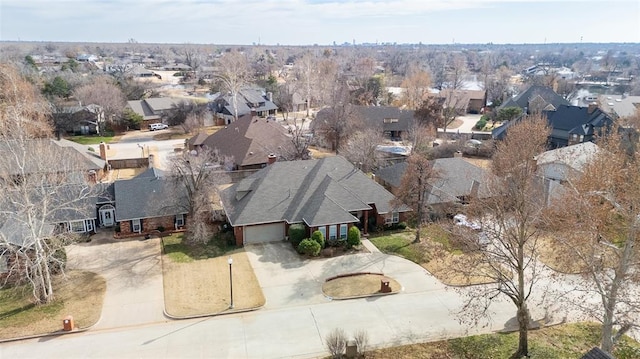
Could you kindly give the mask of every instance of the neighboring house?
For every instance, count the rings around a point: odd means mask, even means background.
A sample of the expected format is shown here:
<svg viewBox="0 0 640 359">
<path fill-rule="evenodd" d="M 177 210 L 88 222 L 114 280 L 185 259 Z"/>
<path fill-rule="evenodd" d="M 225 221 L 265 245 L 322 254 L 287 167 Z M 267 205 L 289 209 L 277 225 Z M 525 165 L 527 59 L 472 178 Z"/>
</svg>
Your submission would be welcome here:
<svg viewBox="0 0 640 359">
<path fill-rule="evenodd" d="M 613 125 L 613 121 L 611 117 L 598 108 L 596 105 L 592 104 L 587 107 L 583 107 L 566 105 L 560 105 L 556 110 L 542 112 L 546 116 L 552 133 L 549 136 L 549 148 L 555 148 L 562 147 L 579 143 L 593 141 L 597 136 L 602 135 Z M 510 121 L 497 128 L 492 131 L 492 137 L 497 140 L 503 140 L 508 132 L 508 128 L 519 121 L 526 120 L 526 115 L 518 119 Z"/>
<path fill-rule="evenodd" d="M 348 228 L 355 225 L 360 226 L 366 234 L 369 225 L 403 222 L 407 207 L 395 208 L 392 204 L 394 196 L 355 167 L 341 156 L 335 156 L 316 160 L 277 162 L 259 171 L 237 183 L 221 191 L 221 200 L 229 222 L 234 230 L 237 245 L 251 244 L 284 240 L 291 224 L 303 224 L 307 230 L 307 236 L 316 230 L 322 231 L 326 239 L 346 238 Z"/>
<path fill-rule="evenodd" d="M 414 110 L 402 110 L 396 107 L 384 106 L 353 106 L 352 108 L 355 115 L 359 117 L 358 119 L 362 121 L 367 128 L 379 128 L 384 136 L 387 138 L 395 140 L 399 139 L 411 129 L 414 121 Z M 316 125 L 320 123 L 326 119 L 331 117 L 334 109 L 326 108 L 321 110 L 317 113 L 316 118 L 311 124 L 311 129 L 314 130 Z"/>
<path fill-rule="evenodd" d="M 232 165 L 230 169 L 237 170 L 258 169 L 266 166 L 270 161 L 283 160 L 290 160 L 295 152 L 291 138 L 286 129 L 274 120 L 256 117 L 247 114 L 204 139 L 201 133 L 186 141 L 190 150 L 198 150 L 204 147 L 217 150 L 221 156 L 231 159 Z"/>
<path fill-rule="evenodd" d="M 482 90 L 460 90 L 444 89 L 436 94 L 431 94 L 431 96 L 437 98 L 444 107 L 451 106 L 456 108 L 459 115 L 462 115 L 468 113 L 479 114 L 486 105 L 486 91 Z"/>
<path fill-rule="evenodd" d="M 265 117 L 271 115 L 275 115 L 278 107 L 272 102 L 271 93 L 266 93 L 262 88 L 251 88 L 247 87 L 240 90 L 236 96 L 236 100 L 237 106 L 234 105 L 234 100 L 232 94 L 221 95 L 214 99 L 210 106 L 212 110 L 220 120 L 219 125 L 228 124 L 234 121 L 236 116 L 238 117 L 253 113 L 260 117 Z"/>
<path fill-rule="evenodd" d="M 54 139 L 35 139 L 29 140 L 24 143 L 0 142 L 0 156 L 6 158 L 12 155 L 13 151 L 24 148 L 24 153 L 19 156 L 26 156 L 24 159 L 25 164 L 23 168 L 19 168 L 17 161 L 4 161 L 6 167 L 0 168 L 0 171 L 6 171 L 6 173 L 1 173 L 2 177 L 14 175 L 20 176 L 24 173 L 48 173 L 53 174 L 65 172 L 72 169 L 75 173 L 67 178 L 72 178 L 77 182 L 97 182 L 103 177 L 107 170 L 107 163 L 96 154 L 89 151 L 87 146 L 81 145 L 65 139 L 56 140 Z M 58 161 L 54 162 L 43 163 L 40 161 L 28 161 L 29 156 L 39 156 L 40 153 L 45 153 Z"/>
<path fill-rule="evenodd" d="M 640 96 L 616 95 L 599 95 L 598 101 L 603 111 L 615 118 L 621 118 L 633 116 L 640 110 Z"/>
<path fill-rule="evenodd" d="M 524 113 L 532 114 L 544 111 L 553 111 L 557 109 L 562 105 L 570 105 L 568 101 L 561 96 L 554 92 L 552 88 L 545 86 L 533 85 L 528 88 L 514 97 L 506 100 L 499 108 L 500 109 L 510 107 L 518 107 L 522 109 Z"/>
<path fill-rule="evenodd" d="M 538 173 L 545 178 L 563 183 L 570 179 L 575 177 L 583 172 L 585 165 L 595 157 L 599 150 L 598 146 L 592 142 L 586 142 L 547 151 L 535 157 L 536 162 L 538 169 Z"/>
<path fill-rule="evenodd" d="M 141 128 L 145 128 L 152 123 L 162 123 L 162 117 L 170 111 L 174 105 L 186 100 L 181 98 L 163 97 L 158 98 L 151 98 L 139 100 L 128 101 L 126 108 L 129 108 L 136 113 L 143 116 L 143 123 L 141 124 Z"/>
<path fill-rule="evenodd" d="M 173 230 L 183 228 L 187 222 L 188 200 L 181 187 L 176 185 L 172 178 L 164 176 L 163 171 L 151 168 L 130 180 L 118 180 L 113 183 L 113 189 L 115 196 L 115 221 L 119 226 L 120 236 L 135 235 L 153 232 L 163 228 L 167 230 Z"/>
<path fill-rule="evenodd" d="M 445 214 L 451 212 L 452 207 L 468 203 L 471 198 L 484 198 L 489 196 L 488 183 L 492 176 L 489 172 L 466 161 L 461 157 L 435 159 L 432 163 L 436 174 L 429 182 L 431 188 L 428 194 L 427 203 L 437 214 Z M 407 162 L 400 162 L 376 171 L 375 180 L 394 194 L 398 193 L 404 174 L 408 166 Z"/>
<path fill-rule="evenodd" d="M 105 116 L 103 108 L 101 106 L 94 104 L 90 104 L 85 106 L 71 106 L 63 107 L 54 114 L 54 116 L 64 116 L 63 120 L 66 125 L 66 132 L 69 133 L 86 135 L 87 134 L 100 134 L 100 128 L 105 126 Z"/>
<path fill-rule="evenodd" d="M 292 95 L 292 112 L 299 112 L 306 111 L 307 109 L 307 103 L 305 99 L 302 95 L 295 91 Z"/>
</svg>

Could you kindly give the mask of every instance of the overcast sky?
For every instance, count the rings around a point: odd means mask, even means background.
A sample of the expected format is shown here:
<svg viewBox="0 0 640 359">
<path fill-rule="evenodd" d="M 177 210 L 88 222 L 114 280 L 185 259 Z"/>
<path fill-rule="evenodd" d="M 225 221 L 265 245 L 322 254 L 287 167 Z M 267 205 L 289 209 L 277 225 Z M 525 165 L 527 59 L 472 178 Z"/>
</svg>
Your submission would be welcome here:
<svg viewBox="0 0 640 359">
<path fill-rule="evenodd" d="M 584 42 L 640 42 L 640 0 L 571 1 L 466 0 L 0 0 L 0 40 L 99 42 L 125 42 L 131 38 L 143 43 L 262 44 L 302 45 L 313 44 L 384 42 L 437 44 L 464 43 L 527 43 Z"/>
</svg>

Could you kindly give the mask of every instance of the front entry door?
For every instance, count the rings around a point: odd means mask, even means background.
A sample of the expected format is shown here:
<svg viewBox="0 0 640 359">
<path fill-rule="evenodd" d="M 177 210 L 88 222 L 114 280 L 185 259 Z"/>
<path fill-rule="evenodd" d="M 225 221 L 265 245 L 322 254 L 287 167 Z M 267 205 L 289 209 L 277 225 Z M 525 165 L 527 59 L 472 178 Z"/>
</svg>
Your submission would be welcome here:
<svg viewBox="0 0 640 359">
<path fill-rule="evenodd" d="M 113 226 L 114 224 L 114 216 L 115 212 L 113 206 L 112 206 L 107 205 L 100 209 L 100 218 L 102 226 L 109 227 Z"/>
</svg>

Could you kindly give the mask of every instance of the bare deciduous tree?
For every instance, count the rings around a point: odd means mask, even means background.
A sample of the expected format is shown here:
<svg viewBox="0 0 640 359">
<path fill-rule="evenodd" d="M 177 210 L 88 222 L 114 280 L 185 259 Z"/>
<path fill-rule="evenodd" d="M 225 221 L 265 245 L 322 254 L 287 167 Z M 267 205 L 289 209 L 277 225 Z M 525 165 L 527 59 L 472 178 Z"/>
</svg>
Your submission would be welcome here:
<svg viewBox="0 0 640 359">
<path fill-rule="evenodd" d="M 305 97 L 306 105 L 307 117 L 311 116 L 310 115 L 311 100 L 313 95 L 313 84 L 317 76 L 317 72 L 316 59 L 311 53 L 307 52 L 295 62 L 296 74 L 299 81 Z"/>
<path fill-rule="evenodd" d="M 52 129 L 50 118 L 50 108 L 47 101 L 41 96 L 35 87 L 20 75 L 15 67 L 5 64 L 0 64 L 0 136 L 11 137 L 15 135 L 26 135 L 30 137 L 47 137 L 51 135 Z"/>
<path fill-rule="evenodd" d="M 469 299 L 464 308 L 465 312 L 475 321 L 489 314 L 489 307 L 493 299 L 500 295 L 505 295 L 515 305 L 519 336 L 518 345 L 513 357 L 519 358 L 528 356 L 528 335 L 530 316 L 528 302 L 533 289 L 540 276 L 541 266 L 537 260 L 539 249 L 538 243 L 542 214 L 546 205 L 543 185 L 536 173 L 537 169 L 533 157 L 544 151 L 549 131 L 545 118 L 531 116 L 525 121 L 521 121 L 511 127 L 504 141 L 498 144 L 493 158 L 492 169 L 495 179 L 487 181 L 488 196 L 472 202 L 473 208 L 483 215 L 483 230 L 491 244 L 479 250 L 476 263 L 469 265 L 466 270 L 483 266 L 489 268 L 484 274 L 496 284 L 478 287 L 468 293 Z"/>
<path fill-rule="evenodd" d="M 251 80 L 251 71 L 247 59 L 244 54 L 234 50 L 225 54 L 218 62 L 218 70 L 214 75 L 222 84 L 224 89 L 229 92 L 232 98 L 232 104 L 234 108 L 234 119 L 238 120 L 238 94 Z"/>
<path fill-rule="evenodd" d="M 350 103 L 350 98 L 348 89 L 344 83 L 336 83 L 333 95 L 332 105 L 328 108 L 324 117 L 315 119 L 315 129 L 316 133 L 322 136 L 326 142 L 331 144 L 331 148 L 337 153 L 341 150 L 344 143 L 352 133 L 361 127 L 361 121 L 354 108 Z"/>
<path fill-rule="evenodd" d="M 306 120 L 304 118 L 299 122 L 294 118 L 291 122 L 287 122 L 288 131 L 291 137 L 291 146 L 285 146 L 281 148 L 281 157 L 282 156 L 289 160 L 304 160 L 309 159 L 309 140 L 308 131 L 305 127 Z M 290 157 L 288 153 L 282 153 L 282 151 L 292 152 Z M 292 151 L 285 151 L 290 148 Z"/>
<path fill-rule="evenodd" d="M 82 105 L 96 104 L 102 107 L 104 111 L 106 119 L 109 121 L 113 120 L 112 116 L 120 117 L 125 104 L 126 99 L 122 91 L 112 79 L 108 77 L 99 77 L 90 83 L 76 88 L 73 92 L 73 96 L 80 101 Z"/>
<path fill-rule="evenodd" d="M 383 160 L 378 153 L 377 147 L 384 141 L 381 128 L 367 128 L 363 130 L 355 132 L 349 139 L 344 147 L 342 154 L 351 162 L 353 163 L 364 172 L 367 173 L 377 169 L 383 162 Z"/>
<path fill-rule="evenodd" d="M 215 150 L 205 148 L 195 152 L 185 152 L 171 159 L 171 171 L 177 193 L 184 193 L 186 197 L 188 217 L 187 223 L 188 237 L 188 243 L 205 243 L 209 240 L 212 233 L 209 224 L 212 214 L 212 204 L 217 202 L 217 186 L 228 182 L 228 178 L 224 171 L 232 161 L 223 157 Z"/>
<path fill-rule="evenodd" d="M 557 244 L 561 247 L 567 262 L 579 263 L 588 284 L 584 293 L 589 296 L 595 294 L 599 301 L 594 303 L 583 296 L 576 297 L 576 303 L 584 312 L 588 318 L 596 318 L 602 323 L 601 346 L 603 351 L 611 353 L 621 337 L 638 324 L 640 316 L 640 272 L 640 252 L 637 247 L 640 230 L 640 161 L 635 143 L 631 150 L 621 134 L 615 131 L 598 141 L 599 149 L 594 158 L 577 178 L 571 179 L 568 184 L 570 188 L 556 205 L 551 217 L 555 219 L 557 228 L 562 228 L 563 237 L 558 237 Z M 575 283 L 583 289 L 582 283 Z"/>
<path fill-rule="evenodd" d="M 431 79 L 428 73 L 421 69 L 411 68 L 410 72 L 400 86 L 404 88 L 403 99 L 402 103 L 409 109 L 416 109 L 420 107 L 427 98 L 431 84 Z"/>
<path fill-rule="evenodd" d="M 427 200 L 432 187 L 431 182 L 440 175 L 434 168 L 433 163 L 428 157 L 426 152 L 418 151 L 414 151 L 407 160 L 407 167 L 402 177 L 399 192 L 395 194 L 398 202 L 394 203 L 398 206 L 405 204 L 411 208 L 415 217 L 416 223 L 415 244 L 421 241 L 421 226 L 425 221 L 428 211 L 428 205 Z"/>
<path fill-rule="evenodd" d="M 54 276 L 64 270 L 64 246 L 71 243 L 76 238 L 70 231 L 75 230 L 69 218 L 83 219 L 76 223 L 86 227 L 85 218 L 90 218 L 95 209 L 96 186 L 85 182 L 86 170 L 78 166 L 79 161 L 67 152 L 63 151 L 48 139 L 31 139 L 20 136 L 3 137 L 0 144 L 0 189 L 3 194 L 0 204 L 0 255 L 4 259 L 9 259 L 9 282 L 29 283 L 33 294 L 33 299 L 36 304 L 50 303 L 55 297 L 53 283 Z"/>
</svg>

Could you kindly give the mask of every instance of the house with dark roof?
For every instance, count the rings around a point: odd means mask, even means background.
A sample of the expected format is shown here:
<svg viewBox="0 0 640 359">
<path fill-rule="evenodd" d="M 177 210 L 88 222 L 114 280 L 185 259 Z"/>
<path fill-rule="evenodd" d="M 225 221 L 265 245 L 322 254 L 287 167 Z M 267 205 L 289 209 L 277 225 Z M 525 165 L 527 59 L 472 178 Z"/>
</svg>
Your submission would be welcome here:
<svg viewBox="0 0 640 359">
<path fill-rule="evenodd" d="M 471 197 L 482 198 L 489 196 L 488 184 L 492 176 L 488 171 L 472 164 L 459 157 L 432 160 L 435 176 L 429 180 L 430 187 L 427 199 L 427 205 L 431 207 L 434 212 L 442 214 L 450 212 L 452 207 L 468 203 Z M 407 162 L 401 162 L 379 169 L 375 175 L 375 180 L 392 193 L 398 193 L 402 179 L 408 166 Z"/>
<path fill-rule="evenodd" d="M 238 170 L 257 169 L 265 167 L 270 161 L 283 160 L 290 160 L 295 152 L 291 138 L 287 130 L 274 120 L 267 118 L 261 118 L 247 114 L 237 120 L 203 139 L 203 135 L 199 134 L 186 141 L 190 150 L 198 150 L 205 147 L 213 150 L 217 150 L 221 156 L 229 158 L 231 165 L 229 169 Z"/>
<path fill-rule="evenodd" d="M 385 137 L 394 140 L 399 139 L 412 128 L 414 117 L 414 110 L 403 110 L 397 107 L 385 106 L 359 106 L 353 105 L 350 112 L 354 113 L 358 120 L 362 122 L 366 128 L 378 128 Z M 317 124 L 321 123 L 327 119 L 330 119 L 333 113 L 333 109 L 329 108 L 324 108 L 317 113 L 316 118 L 310 125 L 312 131 L 316 128 Z"/>
<path fill-rule="evenodd" d="M 553 148 L 557 148 L 578 143 L 593 141 L 598 136 L 604 135 L 609 128 L 613 125 L 613 121 L 611 117 L 600 109 L 594 104 L 584 107 L 566 105 L 560 105 L 557 109 L 550 111 L 544 111 L 543 113 L 547 118 L 551 131 L 549 138 L 549 147 Z M 503 139 L 506 135 L 509 127 L 519 121 L 526 120 L 527 116 L 522 117 L 508 122 L 499 127 L 492 130 L 492 137 L 497 140 Z"/>
<path fill-rule="evenodd" d="M 220 95 L 214 99 L 210 106 L 215 115 L 219 119 L 218 124 L 220 125 L 229 124 L 234 121 L 236 117 L 240 117 L 249 114 L 253 114 L 260 117 L 265 117 L 271 115 L 276 115 L 277 107 L 272 101 L 271 94 L 266 92 L 260 88 L 247 87 L 240 90 L 236 95 L 235 102 L 232 94 Z"/>
<path fill-rule="evenodd" d="M 118 180 L 113 183 L 113 189 L 115 196 L 115 221 L 119 226 L 120 236 L 137 235 L 157 231 L 161 229 L 168 230 L 175 230 L 183 228 L 187 222 L 188 200 L 183 187 L 178 185 L 171 177 L 164 176 L 163 172 L 153 168 L 149 169 L 130 180 Z"/>
<path fill-rule="evenodd" d="M 146 128 L 149 124 L 162 122 L 162 117 L 176 105 L 185 100 L 181 98 L 163 97 L 159 97 L 157 98 L 150 98 L 139 100 L 128 101 L 126 107 L 130 109 L 137 114 L 143 116 L 143 123 L 141 124 L 141 128 Z"/>
<path fill-rule="evenodd" d="M 510 107 L 517 107 L 523 110 L 523 113 L 528 114 L 539 113 L 545 111 L 553 111 L 557 109 L 562 105 L 571 105 L 568 101 L 558 94 L 551 88 L 546 86 L 532 85 L 514 97 L 507 99 L 498 109 Z"/>
<path fill-rule="evenodd" d="M 348 228 L 355 225 L 361 227 L 366 232 L 371 224 L 397 223 L 404 220 L 405 213 L 410 209 L 403 206 L 399 207 L 393 205 L 394 196 L 342 157 L 338 156 L 314 160 L 277 162 L 257 172 L 237 183 L 221 191 L 220 196 L 227 218 L 234 230 L 237 245 L 261 243 L 284 240 L 291 224 L 304 224 L 308 236 L 315 230 L 321 231 L 327 239 L 346 238 Z"/>
</svg>

